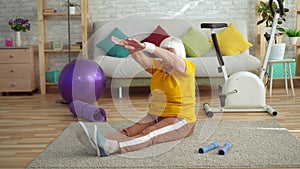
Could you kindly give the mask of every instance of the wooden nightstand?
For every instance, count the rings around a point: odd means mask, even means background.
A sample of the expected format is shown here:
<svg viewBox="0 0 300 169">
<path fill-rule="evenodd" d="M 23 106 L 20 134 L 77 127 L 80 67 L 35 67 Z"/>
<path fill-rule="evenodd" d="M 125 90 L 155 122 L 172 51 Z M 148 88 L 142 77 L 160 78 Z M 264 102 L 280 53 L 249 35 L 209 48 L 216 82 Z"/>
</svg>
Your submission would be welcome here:
<svg viewBox="0 0 300 169">
<path fill-rule="evenodd" d="M 4 47 L 0 48 L 0 91 L 4 96 L 8 92 L 28 92 L 31 96 L 33 93 L 33 91 L 37 89 L 37 73 L 36 68 L 37 48 L 32 46 L 27 47 Z"/>
</svg>

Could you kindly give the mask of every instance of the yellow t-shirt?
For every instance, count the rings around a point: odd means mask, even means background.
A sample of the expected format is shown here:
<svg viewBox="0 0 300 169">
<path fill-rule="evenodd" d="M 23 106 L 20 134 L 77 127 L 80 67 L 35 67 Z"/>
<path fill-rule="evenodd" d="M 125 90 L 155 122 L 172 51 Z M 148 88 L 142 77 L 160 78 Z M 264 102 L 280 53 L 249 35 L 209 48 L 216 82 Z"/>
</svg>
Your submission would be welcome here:
<svg viewBox="0 0 300 169">
<path fill-rule="evenodd" d="M 195 94 L 195 64 L 191 61 L 184 59 L 187 66 L 185 73 L 181 73 L 174 69 L 168 74 L 163 70 L 163 65 L 161 60 L 151 59 L 151 67 L 147 71 L 152 74 L 151 85 L 150 84 L 151 94 L 149 108 L 149 113 L 156 116 L 165 117 L 172 117 L 176 116 L 184 119 L 188 122 L 191 123 L 196 121 L 195 104 L 196 99 Z"/>
</svg>

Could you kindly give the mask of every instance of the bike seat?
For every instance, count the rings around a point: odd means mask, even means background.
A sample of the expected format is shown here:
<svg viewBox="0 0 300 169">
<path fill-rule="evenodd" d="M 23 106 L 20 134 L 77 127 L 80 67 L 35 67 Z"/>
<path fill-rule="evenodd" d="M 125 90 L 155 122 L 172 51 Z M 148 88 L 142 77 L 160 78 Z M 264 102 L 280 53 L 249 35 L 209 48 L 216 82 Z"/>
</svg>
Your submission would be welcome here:
<svg viewBox="0 0 300 169">
<path fill-rule="evenodd" d="M 221 28 L 229 26 L 226 24 L 228 23 L 201 23 L 201 28 L 210 28 L 212 29 L 217 28 Z"/>
</svg>

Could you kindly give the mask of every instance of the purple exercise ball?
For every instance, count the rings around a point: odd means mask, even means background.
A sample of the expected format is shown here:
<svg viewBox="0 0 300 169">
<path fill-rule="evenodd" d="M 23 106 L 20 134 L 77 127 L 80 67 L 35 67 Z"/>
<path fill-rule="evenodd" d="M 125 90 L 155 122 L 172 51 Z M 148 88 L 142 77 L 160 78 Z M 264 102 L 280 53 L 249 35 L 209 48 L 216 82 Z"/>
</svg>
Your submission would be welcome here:
<svg viewBox="0 0 300 169">
<path fill-rule="evenodd" d="M 67 103 L 71 103 L 74 100 L 80 100 L 91 104 L 95 102 L 101 96 L 105 89 L 106 84 L 106 80 L 105 75 L 101 67 L 95 62 L 91 60 L 87 59 L 75 59 L 69 63 L 63 68 L 59 77 L 58 86 L 60 93 L 62 97 Z"/>
</svg>

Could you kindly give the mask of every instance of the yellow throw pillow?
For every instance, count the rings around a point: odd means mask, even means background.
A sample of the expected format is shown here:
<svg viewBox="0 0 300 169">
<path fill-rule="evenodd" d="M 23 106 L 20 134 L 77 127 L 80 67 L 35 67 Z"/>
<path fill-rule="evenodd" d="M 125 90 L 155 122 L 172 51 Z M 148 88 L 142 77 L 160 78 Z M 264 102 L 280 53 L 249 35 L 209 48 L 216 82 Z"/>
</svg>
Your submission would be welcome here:
<svg viewBox="0 0 300 169">
<path fill-rule="evenodd" d="M 254 45 L 250 44 L 244 37 L 234 25 L 235 24 L 230 23 L 228 27 L 227 27 L 222 31 L 218 33 L 217 34 L 218 41 L 222 55 L 227 56 L 239 54 L 243 52 L 247 49 Z M 212 42 L 212 39 L 209 40 Z"/>
</svg>

